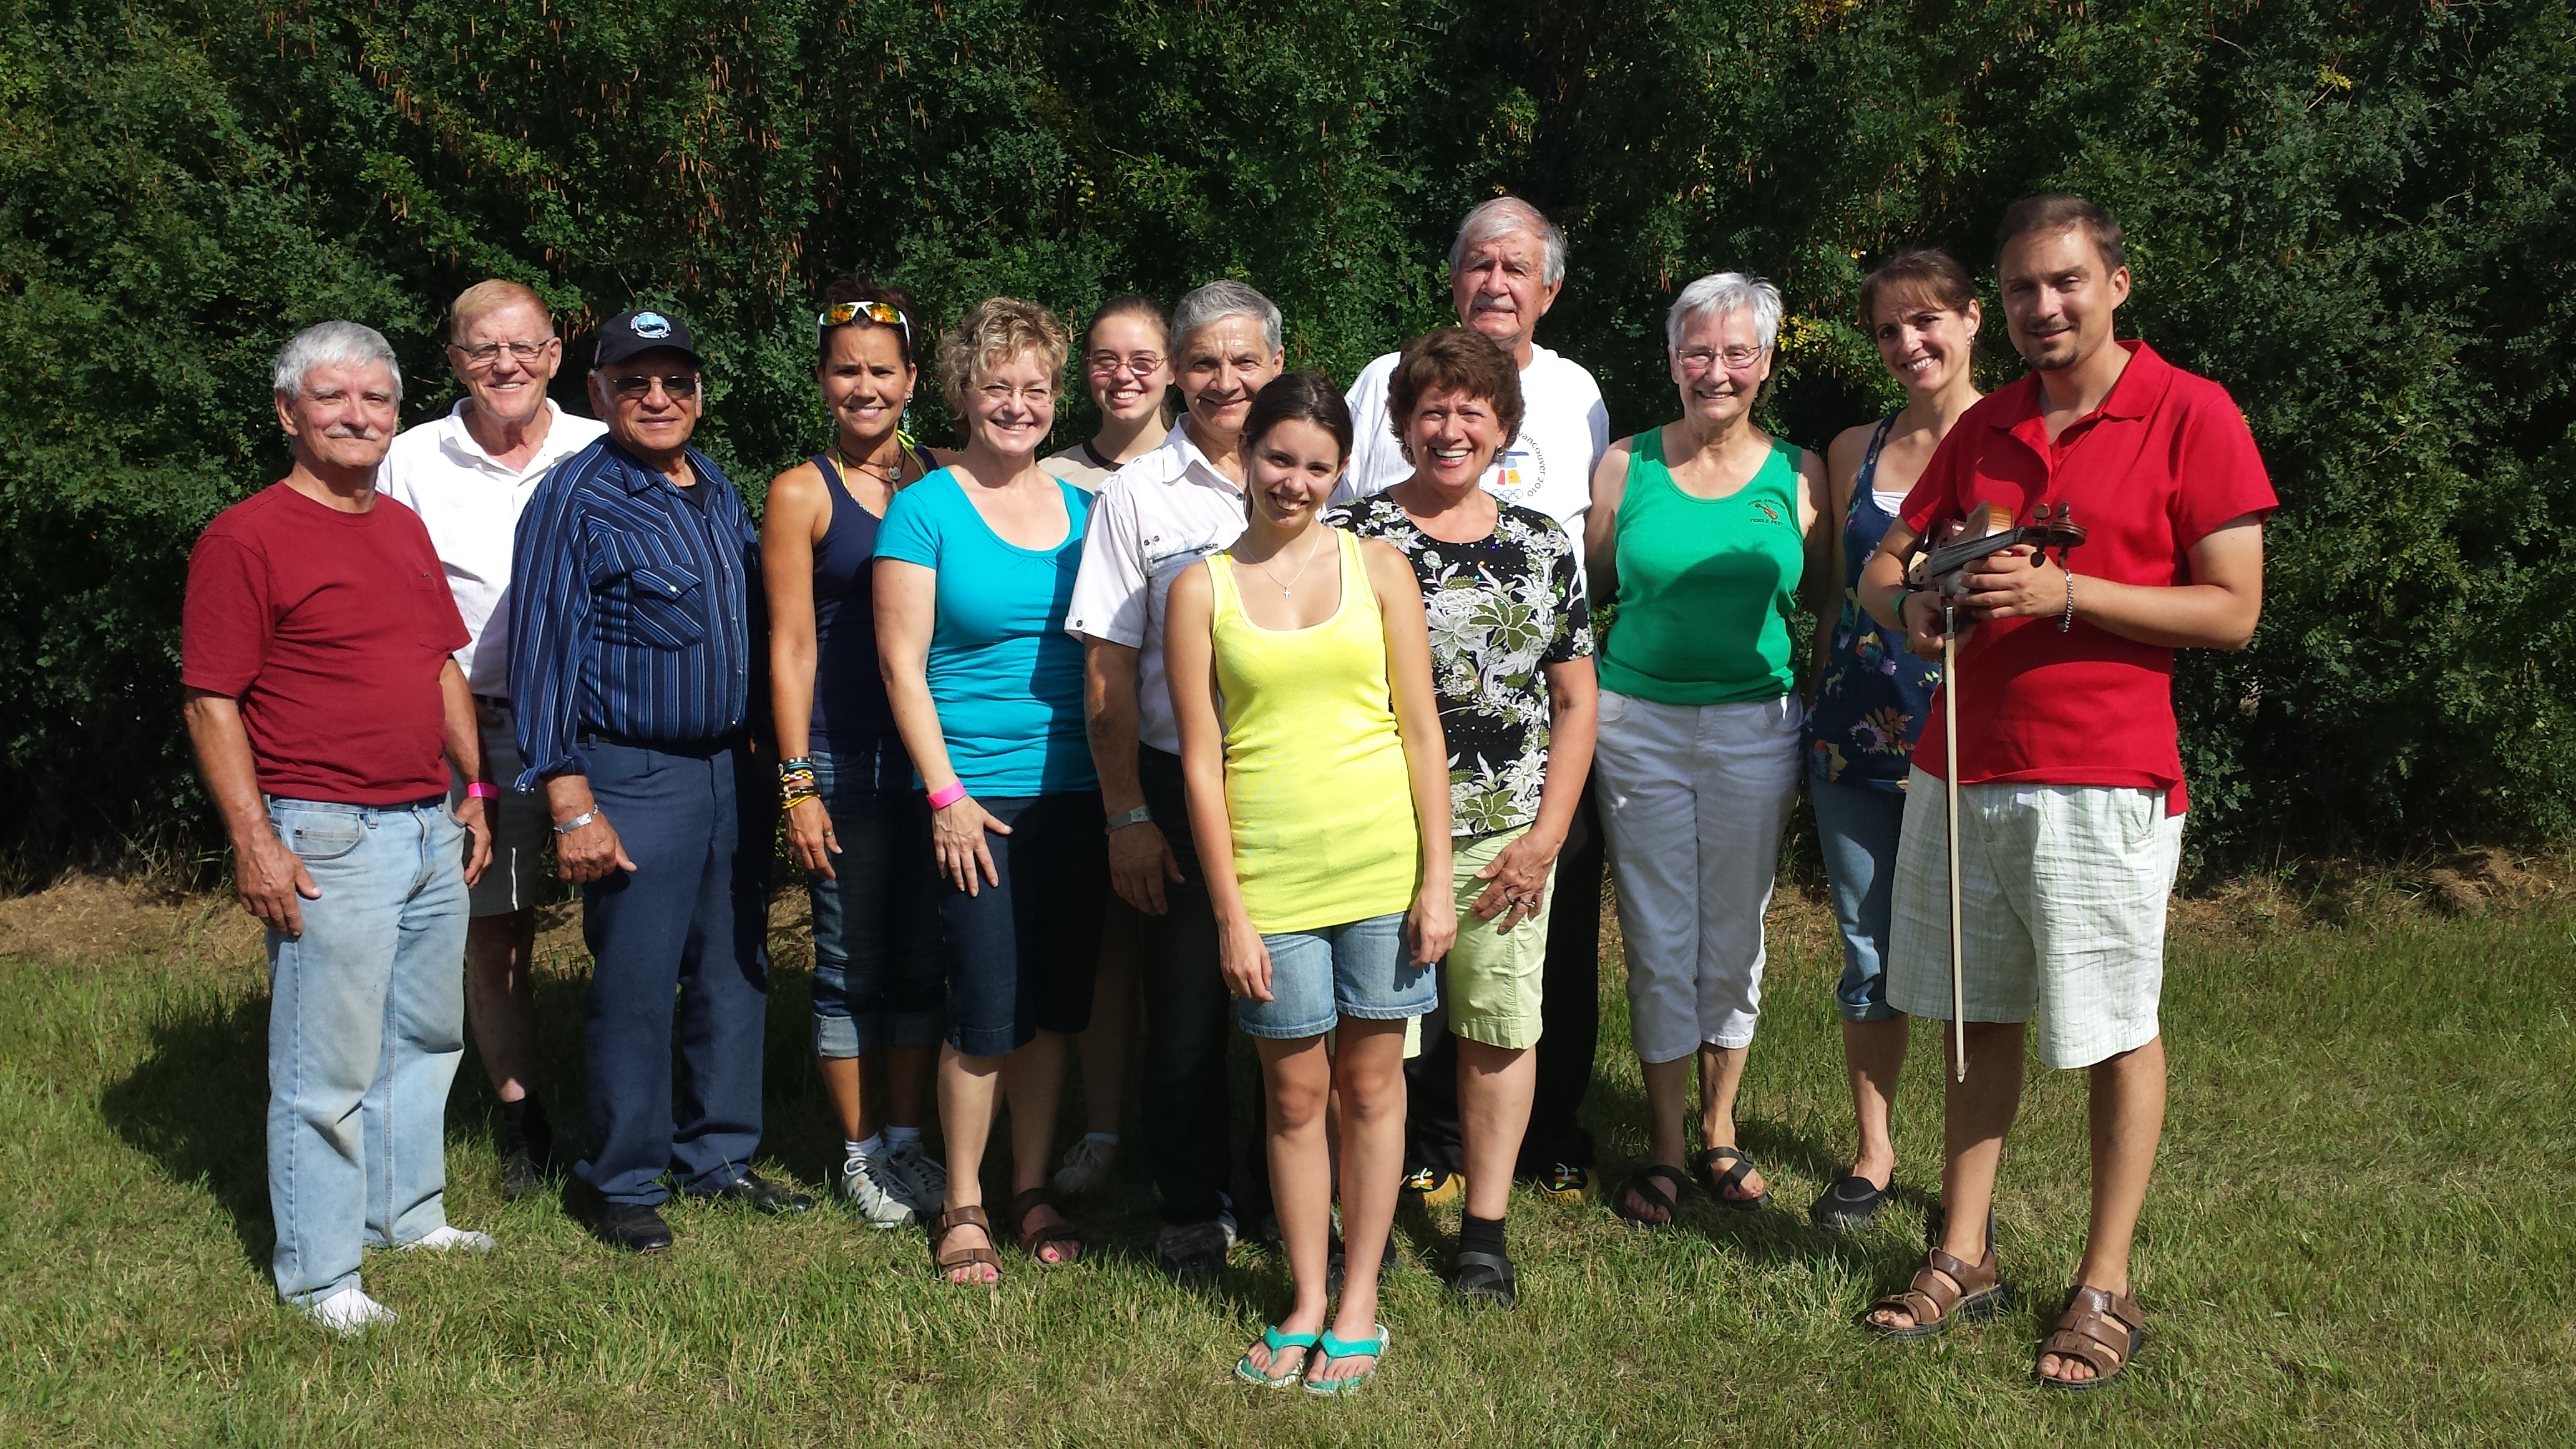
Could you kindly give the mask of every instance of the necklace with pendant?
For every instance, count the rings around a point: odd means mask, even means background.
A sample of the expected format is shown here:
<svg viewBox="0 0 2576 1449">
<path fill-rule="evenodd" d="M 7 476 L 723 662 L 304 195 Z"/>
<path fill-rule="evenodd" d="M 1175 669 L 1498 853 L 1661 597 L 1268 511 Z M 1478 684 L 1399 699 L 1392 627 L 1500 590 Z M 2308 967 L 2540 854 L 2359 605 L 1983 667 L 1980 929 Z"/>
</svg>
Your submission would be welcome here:
<svg viewBox="0 0 2576 1449">
<path fill-rule="evenodd" d="M 1278 584 L 1283 600 L 1288 599 L 1295 584 L 1300 580 L 1322 546 L 1312 545 L 1296 571 L 1285 583 L 1281 583 L 1275 573 L 1270 570 L 1266 563 L 1254 565 L 1273 583 Z"/>
</svg>

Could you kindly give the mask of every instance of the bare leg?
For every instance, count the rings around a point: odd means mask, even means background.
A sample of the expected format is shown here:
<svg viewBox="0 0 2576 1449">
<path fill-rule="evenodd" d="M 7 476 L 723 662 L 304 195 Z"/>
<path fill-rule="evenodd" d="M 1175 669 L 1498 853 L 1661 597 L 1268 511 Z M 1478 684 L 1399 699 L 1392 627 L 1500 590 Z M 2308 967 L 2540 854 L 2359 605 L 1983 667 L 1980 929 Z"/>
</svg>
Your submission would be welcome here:
<svg viewBox="0 0 2576 1449">
<path fill-rule="evenodd" d="M 469 921 L 465 965 L 466 1004 L 469 1022 L 489 1081 L 500 1101 L 518 1101 L 527 1095 L 531 1081 L 529 1040 L 533 1018 L 532 962 L 536 917 L 532 909 L 504 915 L 481 917 Z"/>
<path fill-rule="evenodd" d="M 1945 1072 L 1945 1142 L 1942 1198 L 1946 1219 L 1942 1250 L 1970 1264 L 1984 1262 L 1995 1180 L 2003 1143 L 2017 1112 L 2021 1089 L 2024 1027 L 2020 1023 L 1967 1023 L 1966 1028 L 1969 1069 L 1965 1083 L 1955 1079 L 1955 1065 Z M 1912 1314 L 1880 1311 L 1872 1320 L 1891 1328 L 1913 1326 Z"/>
<path fill-rule="evenodd" d="M 1340 1017 L 1332 1073 L 1341 1109 L 1341 1191 L 1345 1246 L 1345 1283 L 1332 1328 L 1337 1338 L 1374 1343 L 1377 1318 L 1377 1276 L 1392 1226 L 1401 1179 L 1406 1096 L 1402 1068 L 1406 1022 Z M 1327 1380 L 1346 1377 L 1361 1367 L 1364 1356 L 1327 1362 L 1315 1377 Z"/>
<path fill-rule="evenodd" d="M 1738 1146 L 1734 1105 L 1749 1056 L 1749 1047 L 1727 1048 L 1703 1044 L 1699 1051 L 1702 1108 L 1700 1125 L 1703 1147 Z M 1731 1200 L 1748 1201 L 1760 1196 L 1768 1187 L 1758 1172 L 1750 1172 L 1729 1193 Z"/>
<path fill-rule="evenodd" d="M 1895 1162 L 1892 1134 L 1892 1100 L 1907 1049 L 1909 1018 L 1899 1015 L 1876 1022 L 1843 1022 L 1842 1032 L 1859 1142 L 1851 1171 L 1882 1191 L 1891 1183 Z"/>
<path fill-rule="evenodd" d="M 1002 1059 L 1002 1088 L 1011 1108 L 1012 1185 L 1013 1195 L 1046 1185 L 1063 1082 L 1068 1036 L 1039 1030 L 1030 1042 Z M 1027 1224 L 1015 1221 L 1002 1225 L 1006 1232 L 1017 1234 L 1025 1227 L 1052 1227 L 1065 1221 L 1061 1214 L 1047 1208 L 1034 1209 Z M 1058 1256 L 1059 1248 L 1048 1248 L 1040 1260 L 1052 1264 L 1070 1261 L 1070 1255 Z"/>
<path fill-rule="evenodd" d="M 1506 1215 L 1509 1192 L 1522 1141 L 1530 1116 L 1536 1081 L 1536 1056 L 1533 1050 L 1499 1048 L 1457 1037 L 1456 1041 L 1463 1162 L 1466 1180 L 1465 1212 L 1481 1219 L 1501 1219 Z"/>
<path fill-rule="evenodd" d="M 1684 1056 L 1665 1062 L 1641 1063 L 1650 1114 L 1650 1162 L 1679 1169 L 1686 1168 L 1684 1125 L 1692 1057 Z M 1669 1221 L 1669 1216 L 1631 1191 L 1626 1201 L 1630 1213 L 1654 1224 Z"/>
<path fill-rule="evenodd" d="M 1086 1113 L 1086 1132 L 1111 1135 L 1118 1134 L 1129 1042 L 1134 1014 L 1141 929 L 1137 912 L 1122 900 L 1113 899 L 1104 918 L 1091 1023 L 1080 1035 L 1080 1061 Z"/>
<path fill-rule="evenodd" d="M 1278 1325 L 1284 1333 L 1301 1334 L 1320 1331 L 1325 1323 L 1333 1182 L 1326 1126 L 1326 1103 L 1331 1093 L 1334 1067 L 1321 1036 L 1288 1040 L 1255 1038 L 1266 1091 L 1266 1135 L 1273 1204 L 1291 1268 L 1294 1297 L 1291 1309 Z M 1257 1369 L 1275 1376 L 1267 1346 L 1257 1341 L 1247 1353 Z"/>
<path fill-rule="evenodd" d="M 947 1185 L 943 1206 L 946 1210 L 982 1205 L 979 1171 L 991 1128 L 1004 1058 L 965 1056 L 948 1044 L 939 1049 L 938 1096 L 944 1132 Z M 960 1228 L 933 1244 L 934 1253 L 944 1246 L 994 1246 L 990 1237 L 971 1227 Z M 964 1284 L 997 1282 L 996 1269 L 967 1265 L 951 1272 L 951 1281 Z M 987 1238 L 983 1245 L 973 1242 L 979 1236 Z"/>
<path fill-rule="evenodd" d="M 921 1127 L 927 1125 L 927 1111 L 932 1097 L 938 1062 L 943 1050 L 940 1046 L 884 1048 L 884 1098 L 883 1125 L 898 1127 Z"/>
<path fill-rule="evenodd" d="M 2090 1067 L 2091 1222 L 2085 1255 L 2077 1275 L 2077 1283 L 2123 1294 L 2130 1290 L 2130 1251 L 2163 1125 L 2167 1085 L 2165 1053 L 2160 1039 Z M 2090 1364 L 2049 1354 L 2038 1362 L 2043 1376 L 2079 1381 L 2094 1377 Z"/>
<path fill-rule="evenodd" d="M 818 1057 L 818 1071 L 824 1090 L 847 1141 L 861 1142 L 874 1133 L 876 1128 L 866 1085 L 867 1074 L 865 1057 Z"/>
</svg>

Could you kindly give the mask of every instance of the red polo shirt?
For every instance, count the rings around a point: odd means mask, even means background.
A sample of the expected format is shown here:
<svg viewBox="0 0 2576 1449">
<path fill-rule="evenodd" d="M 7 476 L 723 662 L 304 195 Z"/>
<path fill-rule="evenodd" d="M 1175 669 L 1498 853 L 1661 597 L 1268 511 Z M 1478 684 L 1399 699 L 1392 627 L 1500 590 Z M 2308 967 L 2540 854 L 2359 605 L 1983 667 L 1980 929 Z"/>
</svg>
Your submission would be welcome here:
<svg viewBox="0 0 2576 1449">
<path fill-rule="evenodd" d="M 440 677 L 450 654 L 469 640 L 425 526 L 409 508 L 379 493 L 365 514 L 336 511 L 281 482 L 228 509 L 207 527 L 192 552 L 183 618 L 182 675 L 184 685 L 237 699 L 263 794 L 357 805 L 392 805 L 445 794 L 448 787 Z"/>
<path fill-rule="evenodd" d="M 2036 375 L 2025 376 L 1981 400 L 1960 418 L 1906 498 L 1901 517 L 1922 537 L 1980 504 L 1999 503 L 2026 525 L 2041 503 L 2068 506 L 2089 537 L 2066 555 L 2081 601 L 2084 577 L 2152 587 L 2189 584 L 2189 550 L 2218 527 L 2245 515 L 2267 516 L 2278 503 L 2244 418 L 2221 385 L 2172 366 L 2141 341 L 2123 341 L 2132 358 L 2100 407 L 2047 440 Z M 1960 649 L 1960 783 L 2012 782 L 2152 788 L 2167 791 L 2173 814 L 2187 805 L 2171 695 L 2173 649 L 2127 640 L 2080 619 L 2063 635 L 2055 618 L 2013 618 L 1981 623 Z M 1944 773 L 1944 707 L 1937 695 L 1913 760 L 1936 778 Z"/>
</svg>

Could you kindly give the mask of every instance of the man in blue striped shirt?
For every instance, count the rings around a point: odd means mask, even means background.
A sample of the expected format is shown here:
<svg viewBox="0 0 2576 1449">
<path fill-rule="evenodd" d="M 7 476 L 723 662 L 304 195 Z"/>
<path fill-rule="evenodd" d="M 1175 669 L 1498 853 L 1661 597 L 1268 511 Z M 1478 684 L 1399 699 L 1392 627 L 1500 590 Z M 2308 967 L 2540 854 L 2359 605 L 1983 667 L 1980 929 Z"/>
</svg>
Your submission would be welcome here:
<svg viewBox="0 0 2576 1449">
<path fill-rule="evenodd" d="M 702 408 L 702 362 L 683 323 L 652 310 L 615 316 L 601 330 L 588 389 L 609 435 L 553 467 L 525 508 L 516 533 L 510 679 L 525 790 L 543 789 L 553 819 L 560 873 L 583 888 L 585 940 L 595 960 L 587 1017 L 589 1155 L 573 1169 L 595 1194 L 592 1229 L 610 1245 L 644 1253 L 670 1246 L 671 1233 L 657 1210 L 675 1182 L 682 1193 L 740 1201 L 771 1213 L 805 1211 L 811 1200 L 748 1171 L 761 1132 L 761 1070 L 766 1011 L 766 898 L 775 791 L 758 775 L 751 747 L 763 635 L 756 530 L 734 486 L 690 441 Z M 673 1121 L 670 1059 L 676 990 L 686 1085 L 682 1120 Z"/>
</svg>

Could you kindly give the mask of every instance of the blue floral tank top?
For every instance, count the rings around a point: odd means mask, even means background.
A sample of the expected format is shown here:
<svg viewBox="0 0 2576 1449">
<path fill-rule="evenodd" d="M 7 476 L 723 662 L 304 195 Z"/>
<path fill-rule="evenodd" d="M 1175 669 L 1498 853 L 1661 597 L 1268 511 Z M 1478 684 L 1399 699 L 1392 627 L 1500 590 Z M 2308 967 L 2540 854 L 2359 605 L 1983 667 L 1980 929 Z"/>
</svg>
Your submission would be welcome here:
<svg viewBox="0 0 2576 1449">
<path fill-rule="evenodd" d="M 1848 783 L 1891 792 L 1902 790 L 1940 673 L 1938 666 L 1918 658 L 1858 605 L 1857 592 L 1863 569 L 1896 519 L 1875 500 L 1873 484 L 1880 453 L 1897 417 L 1892 413 L 1879 422 L 1854 482 L 1842 536 L 1845 576 L 1841 612 L 1834 626 L 1827 666 L 1806 729 L 1809 772 L 1818 781 Z"/>
</svg>

